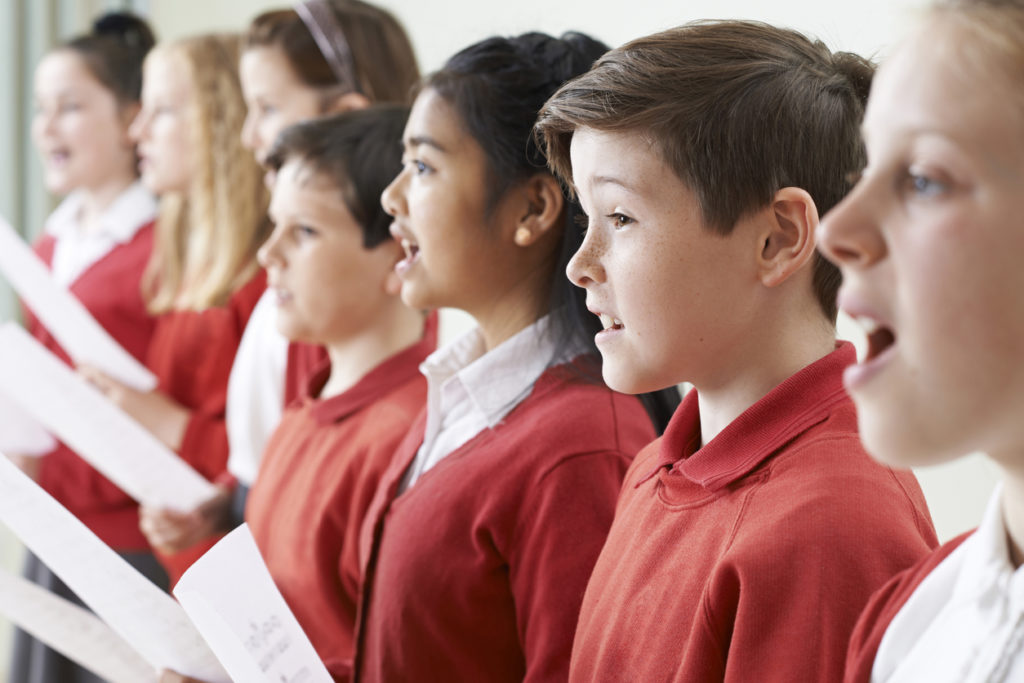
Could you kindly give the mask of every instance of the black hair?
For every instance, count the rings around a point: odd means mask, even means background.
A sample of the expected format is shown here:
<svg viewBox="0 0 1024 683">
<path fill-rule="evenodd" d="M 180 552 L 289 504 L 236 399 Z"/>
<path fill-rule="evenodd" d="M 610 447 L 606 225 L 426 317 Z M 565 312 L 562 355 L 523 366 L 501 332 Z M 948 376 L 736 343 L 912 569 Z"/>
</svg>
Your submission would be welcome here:
<svg viewBox="0 0 1024 683">
<path fill-rule="evenodd" d="M 548 173 L 545 154 L 532 132 L 538 114 L 546 101 L 565 82 L 586 72 L 608 49 L 606 45 L 582 33 L 568 32 L 557 38 L 537 31 L 513 37 L 491 37 L 466 48 L 448 60 L 442 69 L 426 78 L 424 88 L 433 90 L 454 108 L 466 129 L 484 151 L 487 158 L 490 190 L 487 205 L 492 210 L 507 189 L 539 173 Z M 583 231 L 576 219 L 582 214 L 577 202 L 563 187 L 566 209 L 549 295 L 549 310 L 556 343 L 555 357 L 560 357 L 570 348 L 584 348 L 597 355 L 594 336 L 601 328 L 599 320 L 585 308 L 585 291 L 576 287 L 565 276 L 565 266 L 582 243 Z M 679 401 L 679 393 L 673 388 L 641 396 L 660 434 Z"/>
<path fill-rule="evenodd" d="M 363 230 L 363 244 L 368 250 L 390 239 L 391 217 L 383 210 L 380 200 L 381 193 L 401 171 L 401 148 L 399 144 L 409 112 L 408 107 L 397 105 L 377 105 L 368 108 L 315 119 L 290 126 L 281 132 L 267 156 L 266 166 L 278 172 L 286 163 L 297 160 L 314 172 L 330 179 L 338 188 L 347 207 Z"/>
<path fill-rule="evenodd" d="M 60 49 L 70 50 L 78 55 L 98 81 L 115 95 L 118 102 L 122 104 L 139 102 L 142 80 L 142 67 L 145 56 L 155 44 L 155 36 L 146 22 L 133 14 L 125 12 L 111 12 L 101 16 L 94 22 L 91 33 L 73 38 L 61 45 Z"/>
</svg>

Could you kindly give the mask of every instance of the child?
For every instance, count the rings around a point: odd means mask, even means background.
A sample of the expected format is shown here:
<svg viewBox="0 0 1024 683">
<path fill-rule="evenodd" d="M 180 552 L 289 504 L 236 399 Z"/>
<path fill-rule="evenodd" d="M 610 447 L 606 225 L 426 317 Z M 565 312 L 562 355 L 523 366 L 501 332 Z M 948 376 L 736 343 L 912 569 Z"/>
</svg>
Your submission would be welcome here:
<svg viewBox="0 0 1024 683">
<path fill-rule="evenodd" d="M 841 307 L 864 324 L 870 342 L 865 360 L 847 370 L 844 381 L 857 406 L 862 436 L 869 451 L 884 462 L 905 466 L 941 463 L 974 451 L 985 451 L 1004 472 L 978 530 L 951 540 L 889 583 L 872 598 L 857 627 L 850 647 L 846 681 L 1024 681 L 1020 602 L 1024 533 L 1022 478 L 1024 375 L 1020 352 L 1024 331 L 1021 211 L 1024 207 L 1024 112 L 1020 101 L 1024 56 L 1024 3 L 991 0 L 951 1 L 936 4 L 923 23 L 883 66 L 873 88 L 864 123 L 869 165 L 862 180 L 825 221 L 820 232 L 823 250 L 844 272 Z"/>
<path fill-rule="evenodd" d="M 419 74 L 410 41 L 398 21 L 389 12 L 358 0 L 313 1 L 288 9 L 267 11 L 253 19 L 244 38 L 239 68 L 241 86 L 248 110 L 241 133 L 243 143 L 262 164 L 281 130 L 294 123 L 339 112 L 363 108 L 376 101 L 406 103 Z M 273 292 L 268 290 L 256 305 L 240 343 L 228 385 L 226 423 L 230 447 L 228 467 L 233 476 L 223 483 L 221 496 L 188 513 L 143 508 L 142 513 L 151 543 L 169 551 L 180 550 L 241 524 L 248 488 L 255 478 L 266 441 L 280 419 L 283 406 L 304 393 L 309 375 L 327 356 L 320 346 L 291 343 L 277 331 Z M 333 44 L 346 45 L 352 61 L 340 62 Z M 324 53 L 313 33 L 331 37 Z"/>
<path fill-rule="evenodd" d="M 631 455 L 656 434 L 639 400 L 613 393 L 599 381 L 581 299 L 561 276 L 566 259 L 580 239 L 573 210 L 532 140 L 531 129 L 542 102 L 564 81 L 584 71 L 606 48 L 583 34 L 567 34 L 560 39 L 533 32 L 513 38 L 491 38 L 464 49 L 427 80 L 414 105 L 404 133 L 404 168 L 381 198 L 407 255 L 397 266 L 404 302 L 416 308 L 456 307 L 474 316 L 478 326 L 429 357 L 422 367 L 428 383 L 428 405 L 397 452 L 367 515 L 359 551 L 363 569 L 354 678 L 361 681 L 480 681 L 565 680 L 573 630 L 583 588 L 611 521 L 616 493 Z"/>
<path fill-rule="evenodd" d="M 566 271 L 587 293 L 588 307 L 605 322 L 597 340 L 609 386 L 632 394 L 688 381 L 694 385 L 661 439 L 640 452 L 626 477 L 609 536 L 587 588 L 572 652 L 571 681 L 836 681 L 841 677 L 846 646 L 857 615 L 871 592 L 937 542 L 923 497 L 913 475 L 878 466 L 861 450 L 852 405 L 842 391 L 841 373 L 854 358 L 853 345 L 835 342 L 837 271 L 815 253 L 814 234 L 819 212 L 829 209 L 847 190 L 846 177 L 864 163 L 858 127 L 873 69 L 851 53 L 835 53 L 795 32 L 752 22 L 699 22 L 634 41 L 606 55 L 589 73 L 563 87 L 546 105 L 538 125 L 552 165 L 575 188 L 589 217 L 586 239 Z"/>
<path fill-rule="evenodd" d="M 266 193 L 260 168 L 240 143 L 239 134 L 245 111 L 237 75 L 238 37 L 226 35 L 204 35 L 156 47 L 145 62 L 142 109 L 131 130 L 138 141 L 143 182 L 162 197 L 156 244 L 146 274 L 148 305 L 160 318 L 146 362 L 160 380 L 157 390 L 144 395 L 93 371 L 86 374 L 113 400 L 208 479 L 215 479 L 225 471 L 227 448 L 224 419 L 226 387 L 231 363 L 248 316 L 264 289 L 264 277 L 256 262 L 256 251 L 267 235 Z M 200 545 L 187 552 L 162 557 L 173 582 L 206 548 Z"/>
<path fill-rule="evenodd" d="M 154 329 L 154 318 L 147 312 L 140 283 L 152 247 L 156 200 L 137 180 L 135 149 L 127 130 L 138 110 L 143 60 L 155 39 L 145 22 L 130 14 L 112 12 L 97 19 L 90 34 L 76 37 L 48 53 L 36 68 L 32 138 L 42 157 L 45 184 L 50 192 L 67 197 L 48 219 L 44 233 L 35 244 L 35 251 L 50 268 L 55 279 L 70 290 L 99 322 L 128 352 L 141 360 L 146 355 Z M 139 571 L 164 588 L 168 579 L 138 528 L 138 505 L 62 443 L 51 453 L 22 460 L 32 467 L 40 485 Z M 96 681 L 92 674 L 25 634 L 17 633 L 11 681 Z M 27 556 L 25 575 L 65 598 L 81 603 L 37 558 Z M 70 365 L 70 358 L 30 311 L 26 315 L 27 327 L 35 338 Z"/>
</svg>

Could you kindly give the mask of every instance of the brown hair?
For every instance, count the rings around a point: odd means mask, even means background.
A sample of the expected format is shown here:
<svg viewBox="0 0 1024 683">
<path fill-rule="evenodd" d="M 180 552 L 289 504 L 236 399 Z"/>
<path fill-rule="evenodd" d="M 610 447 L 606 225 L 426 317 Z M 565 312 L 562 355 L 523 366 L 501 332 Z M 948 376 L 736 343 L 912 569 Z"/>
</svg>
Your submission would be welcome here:
<svg viewBox="0 0 1024 683">
<path fill-rule="evenodd" d="M 370 249 L 390 239 L 389 226 L 393 219 L 384 211 L 380 198 L 384 190 L 400 172 L 402 167 L 400 142 L 409 111 L 407 106 L 390 104 L 355 110 L 296 124 L 283 130 L 267 157 L 266 165 L 277 172 L 288 162 L 295 161 L 329 180 L 335 187 L 363 231 L 363 246 Z"/>
<path fill-rule="evenodd" d="M 411 43 L 403 27 L 394 16 L 385 10 L 359 0 L 329 0 L 329 4 L 348 42 L 361 92 L 372 102 L 410 103 L 413 88 L 419 79 L 419 70 Z M 323 89 L 338 87 L 338 78 L 321 52 L 313 37 L 294 9 L 268 11 L 258 16 L 252 21 L 244 39 L 243 48 L 279 47 L 301 81 L 311 87 Z"/>
<path fill-rule="evenodd" d="M 767 205 L 778 190 L 791 185 L 806 189 L 823 215 L 851 189 L 851 176 L 864 167 L 865 155 L 859 129 L 873 73 L 872 63 L 852 53 L 832 53 L 826 46 L 795 31 L 749 21 L 701 21 L 642 38 L 609 52 L 587 73 L 565 85 L 544 105 L 536 129 L 545 147 L 552 170 L 571 185 L 570 141 L 575 128 L 587 127 L 605 131 L 635 131 L 647 136 L 679 178 L 696 193 L 707 228 L 727 235 L 742 216 Z M 813 276 L 815 292 L 823 312 L 833 322 L 837 314 L 836 295 L 842 278 L 837 268 L 816 253 Z"/>
<path fill-rule="evenodd" d="M 132 14 L 121 12 L 113 12 L 102 15 L 94 22 L 91 33 L 74 38 L 62 44 L 58 49 L 71 51 L 81 58 L 86 67 L 99 82 L 112 93 L 120 105 L 137 103 L 140 98 L 143 60 L 156 41 L 147 22 Z"/>
<path fill-rule="evenodd" d="M 242 145 L 239 134 L 246 112 L 238 76 L 239 36 L 232 34 L 206 34 L 157 46 L 147 59 L 176 59 L 187 70 L 193 85 L 193 98 L 189 104 L 196 173 L 185 196 L 170 192 L 161 197 L 155 244 L 143 283 L 151 313 L 173 310 L 200 310 L 222 304 L 259 269 L 254 256 L 270 230 L 266 215 L 268 200 L 261 167 Z"/>
</svg>

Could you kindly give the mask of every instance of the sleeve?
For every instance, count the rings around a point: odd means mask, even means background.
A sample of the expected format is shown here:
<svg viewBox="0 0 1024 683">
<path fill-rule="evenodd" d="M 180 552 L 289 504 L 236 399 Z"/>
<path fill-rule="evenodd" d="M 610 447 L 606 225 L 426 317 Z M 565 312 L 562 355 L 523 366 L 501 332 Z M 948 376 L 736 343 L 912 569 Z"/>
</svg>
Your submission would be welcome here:
<svg viewBox="0 0 1024 683">
<path fill-rule="evenodd" d="M 525 513 L 519 522 L 514 544 L 514 556 L 510 558 L 510 578 L 518 619 L 517 627 L 526 661 L 525 682 L 564 681 L 568 678 L 570 656 L 578 617 L 587 583 L 610 528 L 619 491 L 629 460 L 624 454 L 612 451 L 569 456 L 549 470 L 525 492 L 522 508 Z"/>
<path fill-rule="evenodd" d="M 723 680 L 735 683 L 757 680 L 765 683 L 799 681 L 841 681 L 850 637 L 858 617 L 873 592 L 900 571 L 914 564 L 929 552 L 933 536 L 922 533 L 917 516 L 900 488 L 889 488 L 878 476 L 845 478 L 840 482 L 819 479 L 817 495 L 797 485 L 787 501 L 762 500 L 756 509 L 763 512 L 763 519 L 746 518 L 747 530 L 727 563 L 716 572 L 704 603 L 704 622 L 719 651 L 726 654 Z M 821 490 L 842 484 L 854 495 L 829 495 Z"/>
</svg>

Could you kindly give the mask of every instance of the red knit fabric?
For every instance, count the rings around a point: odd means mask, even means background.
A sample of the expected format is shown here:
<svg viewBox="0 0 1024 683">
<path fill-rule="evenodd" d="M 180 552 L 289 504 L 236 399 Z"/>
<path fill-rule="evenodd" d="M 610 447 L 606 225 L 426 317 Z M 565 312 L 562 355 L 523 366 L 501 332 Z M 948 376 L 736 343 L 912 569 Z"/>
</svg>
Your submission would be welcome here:
<svg viewBox="0 0 1024 683">
<path fill-rule="evenodd" d="M 971 535 L 973 531 L 961 535 L 947 542 L 923 558 L 913 566 L 898 574 L 873 595 L 858 621 L 849 645 L 844 682 L 849 683 L 870 683 L 875 658 L 883 637 L 891 622 L 925 578 Z"/>
<path fill-rule="evenodd" d="M 842 389 L 841 372 L 854 358 L 853 347 L 845 345 L 780 384 L 701 449 L 697 396 L 691 391 L 677 410 L 664 437 L 638 455 L 626 478 L 608 541 L 596 565 L 583 604 L 572 655 L 571 681 L 716 681 L 749 682 L 840 681 L 847 647 L 857 616 L 874 590 L 937 544 L 925 501 L 913 474 L 889 470 L 868 457 L 858 439 L 855 411 Z"/>
<path fill-rule="evenodd" d="M 425 339 L 379 365 L 343 394 L 322 400 L 317 398 L 329 376 L 329 363 L 310 381 L 305 396 L 288 408 L 269 441 L 258 476 L 250 492 L 245 517 L 278 588 L 323 660 L 330 662 L 352 658 L 359 576 L 358 547 L 359 529 L 382 476 L 389 465 L 398 446 L 425 403 L 427 386 L 417 367 L 435 347 Z"/>
<path fill-rule="evenodd" d="M 151 252 L 154 224 L 150 222 L 136 232 L 130 241 L 118 245 L 82 273 L 69 288 L 105 330 L 133 356 L 144 362 L 154 333 L 155 321 L 147 312 L 139 284 Z M 41 460 L 39 484 L 111 547 L 122 552 L 149 551 L 148 543 L 138 528 L 138 506 L 133 500 L 61 442 L 56 449 Z M 48 349 L 70 365 L 71 361 L 65 352 L 30 311 L 25 311 L 28 331 Z M 56 242 L 51 235 L 43 235 L 34 246 L 35 252 L 47 265 L 51 265 Z"/>
<path fill-rule="evenodd" d="M 261 270 L 231 296 L 226 305 L 199 311 L 172 311 L 159 318 L 146 363 L 158 378 L 158 389 L 192 412 L 179 452 L 180 456 L 208 480 L 215 481 L 226 469 L 228 446 L 225 422 L 227 383 L 232 363 L 246 323 L 265 287 L 265 273 Z M 218 540 L 212 539 L 184 552 L 168 555 L 157 553 L 173 584 L 190 565 Z"/>
<path fill-rule="evenodd" d="M 438 463 L 401 495 L 397 495 L 400 481 L 423 440 L 425 412 L 403 443 L 374 500 L 363 528 L 360 552 L 365 574 L 360 604 L 355 676 L 361 681 L 488 681 L 565 681 L 571 640 L 586 581 L 609 527 L 619 486 L 631 456 L 654 436 L 652 425 L 638 400 L 586 382 L 563 366 L 545 371 L 530 394 L 494 429 L 485 430 Z"/>
</svg>

